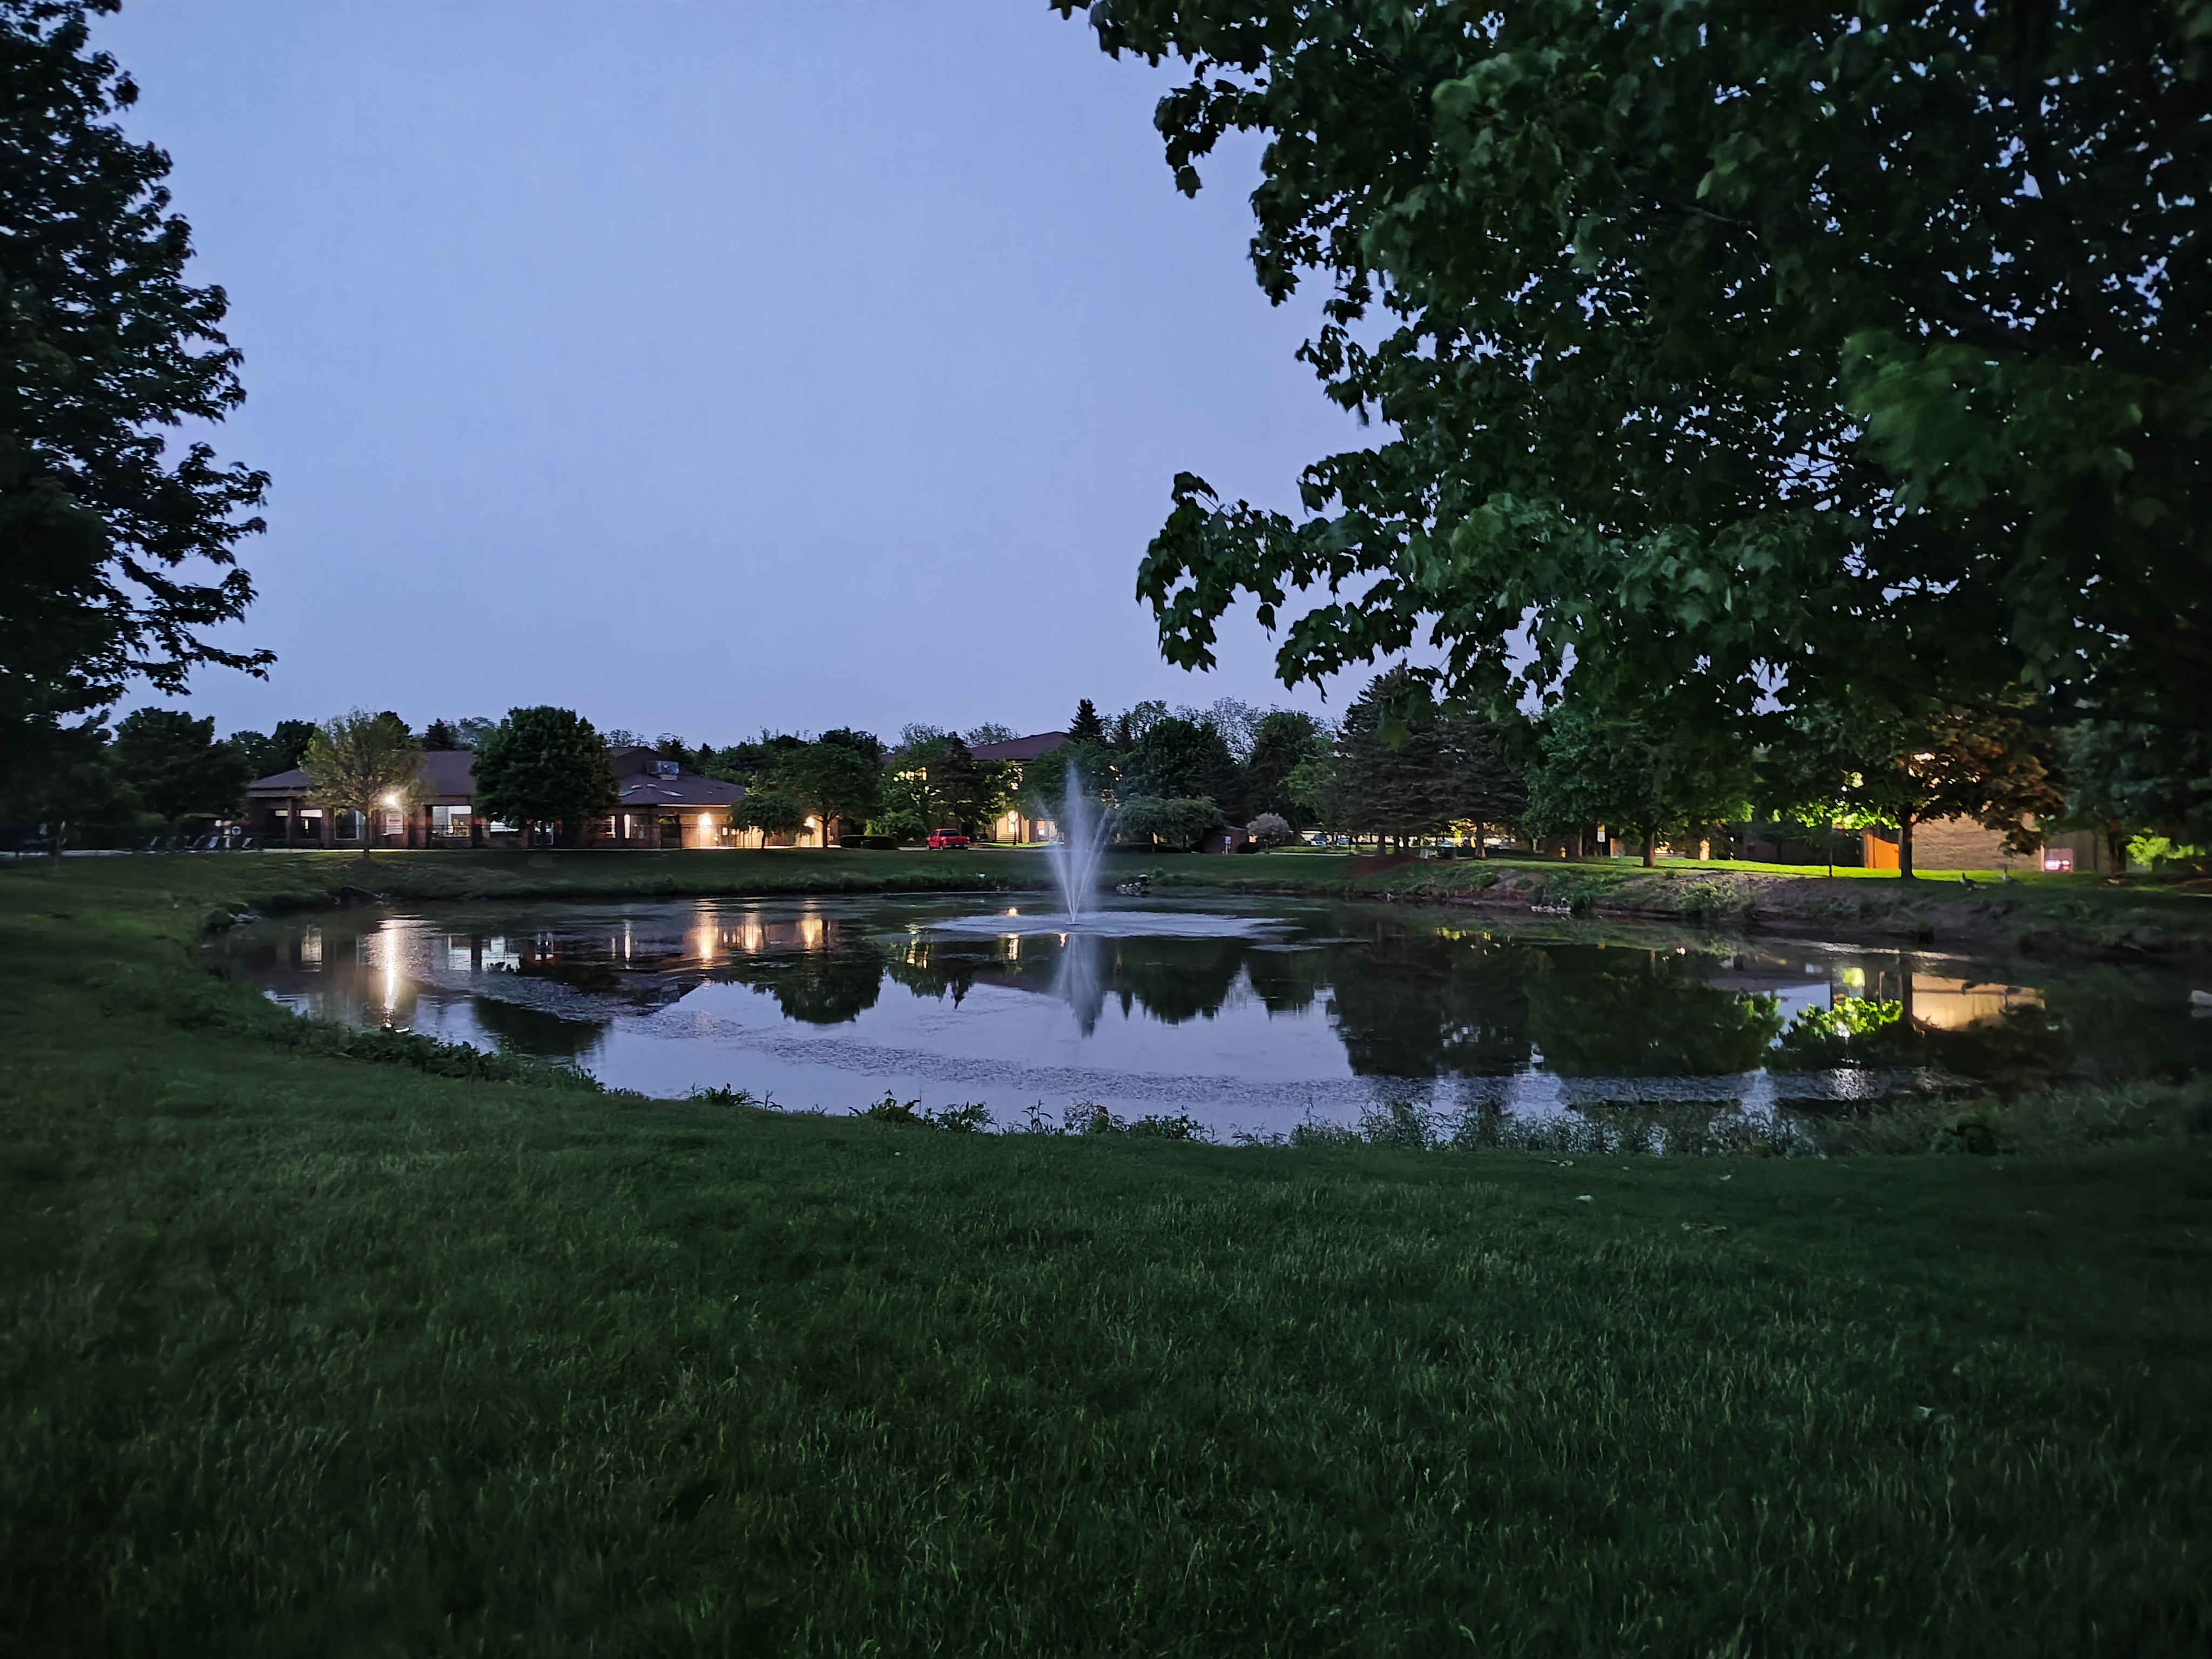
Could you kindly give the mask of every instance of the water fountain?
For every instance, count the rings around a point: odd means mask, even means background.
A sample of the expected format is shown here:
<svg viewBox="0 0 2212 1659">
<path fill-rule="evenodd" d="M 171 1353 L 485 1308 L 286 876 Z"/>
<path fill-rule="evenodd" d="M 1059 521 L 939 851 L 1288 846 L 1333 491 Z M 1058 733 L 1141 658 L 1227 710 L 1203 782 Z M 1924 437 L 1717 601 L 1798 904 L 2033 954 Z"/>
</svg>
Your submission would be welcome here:
<svg viewBox="0 0 2212 1659">
<path fill-rule="evenodd" d="M 1079 780 L 1071 773 L 1057 823 L 1060 839 L 1047 850 L 1065 913 L 1071 921 L 1092 909 L 1097 890 L 1097 872 L 1106 842 L 1107 823 L 1095 800 L 1080 787 Z"/>
</svg>

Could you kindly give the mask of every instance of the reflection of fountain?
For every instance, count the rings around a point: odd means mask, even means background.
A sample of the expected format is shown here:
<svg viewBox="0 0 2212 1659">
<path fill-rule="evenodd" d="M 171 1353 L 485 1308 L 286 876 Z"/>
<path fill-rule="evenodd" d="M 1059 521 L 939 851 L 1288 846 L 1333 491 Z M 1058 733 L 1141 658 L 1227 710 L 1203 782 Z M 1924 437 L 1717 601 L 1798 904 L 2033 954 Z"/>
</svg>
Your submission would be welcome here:
<svg viewBox="0 0 2212 1659">
<path fill-rule="evenodd" d="M 1047 851 L 1066 915 L 1073 919 L 1090 910 L 1097 889 L 1097 872 L 1106 841 L 1106 824 L 1091 798 L 1083 789 L 1079 777 L 1071 771 L 1058 822 L 1059 839 Z"/>
<path fill-rule="evenodd" d="M 1061 935 L 1061 947 L 1053 983 L 1053 994 L 1071 1009 L 1085 1038 L 1092 1036 L 1103 1009 L 1106 990 L 1102 959 L 1105 940 L 1094 935 L 1078 933 Z"/>
</svg>

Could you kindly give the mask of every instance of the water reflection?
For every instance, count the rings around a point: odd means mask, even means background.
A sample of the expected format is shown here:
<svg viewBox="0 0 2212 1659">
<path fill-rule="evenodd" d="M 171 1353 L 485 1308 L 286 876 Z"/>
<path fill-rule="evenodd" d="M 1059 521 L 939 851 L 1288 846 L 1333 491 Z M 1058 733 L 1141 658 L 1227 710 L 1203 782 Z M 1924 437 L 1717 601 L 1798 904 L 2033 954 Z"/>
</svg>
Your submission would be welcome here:
<svg viewBox="0 0 2212 1659">
<path fill-rule="evenodd" d="M 1138 912 L 1109 913 L 1103 932 L 1060 931 L 1050 920 L 945 898 L 606 906 L 485 906 L 402 915 L 362 911 L 237 930 L 215 949 L 218 964 L 303 1012 L 588 1063 L 611 1084 L 678 1093 L 690 1085 L 748 1084 L 764 1068 L 827 1097 L 836 1079 L 917 1078 L 994 1099 L 1281 1100 L 1325 1113 L 1361 1098 L 1452 1099 L 1503 1112 L 1540 1114 L 1619 1100 L 1723 1099 L 1748 1110 L 1948 1077 L 2020 1089 L 2060 1076 L 2186 1075 L 2212 1059 L 2212 1024 L 2188 1018 L 2185 989 L 2154 969 L 2019 968 L 1891 951 L 1718 943 L 1671 934 L 1595 936 L 1573 926 L 1546 936 L 1404 909 L 1291 902 L 1249 905 L 1218 926 L 1184 912 L 1159 936 Z M 1823 1020 L 1846 1006 L 1880 1013 Z"/>
</svg>

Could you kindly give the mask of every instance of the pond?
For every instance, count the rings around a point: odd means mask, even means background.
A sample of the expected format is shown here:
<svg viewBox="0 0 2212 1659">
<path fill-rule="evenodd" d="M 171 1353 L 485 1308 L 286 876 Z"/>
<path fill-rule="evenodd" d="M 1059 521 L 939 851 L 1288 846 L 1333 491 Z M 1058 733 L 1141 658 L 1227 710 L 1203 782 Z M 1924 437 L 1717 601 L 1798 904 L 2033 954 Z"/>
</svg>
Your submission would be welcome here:
<svg viewBox="0 0 2212 1659">
<path fill-rule="evenodd" d="M 1218 1138 L 1280 1136 L 1302 1123 L 1348 1124 L 1399 1102 L 1437 1120 L 1477 1112 L 1532 1120 L 1677 1103 L 1747 1114 L 1838 1111 L 1907 1091 L 2191 1074 L 2212 1061 L 2212 1021 L 2192 1017 L 2185 975 L 2172 967 L 1984 961 L 1944 954 L 1601 927 L 1563 918 L 1492 921 L 1472 913 L 1296 899 L 1115 902 L 1073 924 L 1045 899 L 1000 896 L 485 904 L 349 911 L 241 926 L 208 946 L 213 965 L 301 1012 L 580 1064 L 609 1085 L 666 1097 L 732 1087 L 787 1107 L 851 1110 L 888 1094 L 934 1109 L 981 1102 L 1002 1127 L 1101 1108 L 1126 1120 L 1186 1117 Z"/>
</svg>

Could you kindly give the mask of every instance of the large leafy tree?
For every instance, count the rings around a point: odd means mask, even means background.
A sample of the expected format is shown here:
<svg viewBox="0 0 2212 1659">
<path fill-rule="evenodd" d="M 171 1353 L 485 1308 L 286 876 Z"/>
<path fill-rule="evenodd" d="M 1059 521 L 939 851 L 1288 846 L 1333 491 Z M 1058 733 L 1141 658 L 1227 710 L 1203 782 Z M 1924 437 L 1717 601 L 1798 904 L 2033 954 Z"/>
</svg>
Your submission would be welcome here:
<svg viewBox="0 0 2212 1659">
<path fill-rule="evenodd" d="M 990 816 L 995 802 L 997 778 L 976 761 L 959 735 L 919 724 L 903 729 L 901 744 L 890 758 L 881 804 L 886 813 L 904 823 L 919 823 L 925 830 L 953 824 L 971 834 Z"/>
<path fill-rule="evenodd" d="M 1330 732 L 1317 718 L 1300 711 L 1277 708 L 1262 716 L 1255 726 L 1251 750 L 1244 767 L 1243 792 L 1246 811 L 1255 815 L 1273 813 L 1291 820 L 1303 820 L 1308 813 L 1291 781 L 1299 766 L 1327 753 L 1330 744 Z"/>
<path fill-rule="evenodd" d="M 1189 65 L 1156 115 L 1180 186 L 1230 130 L 1267 134 L 1251 256 L 1262 288 L 1280 301 L 1310 272 L 1329 283 L 1326 323 L 1303 352 L 1337 403 L 1385 422 L 1384 441 L 1310 465 L 1298 519 L 1227 501 L 1188 474 L 1139 575 L 1171 660 L 1209 665 L 1218 618 L 1246 592 L 1266 625 L 1288 624 L 1278 665 L 1289 681 L 1436 640 L 1454 690 L 1508 707 L 1531 684 L 1741 727 L 1871 695 L 1895 703 L 1939 690 L 1993 703 L 2008 686 L 2184 738 L 2212 725 L 2211 273 L 2212 22 L 2203 0 L 2015 0 L 1979 6 L 1856 0 L 1117 0 L 1090 9 L 1103 46 Z"/>
<path fill-rule="evenodd" d="M 217 741 L 213 717 L 195 719 L 179 710 L 146 707 L 134 711 L 118 723 L 111 750 L 112 763 L 118 777 L 146 807 L 171 825 L 186 817 L 224 815 L 238 810 L 252 774 L 246 752 L 234 741 Z"/>
<path fill-rule="evenodd" d="M 1237 822 L 1243 822 L 1242 781 L 1237 762 L 1221 731 L 1210 721 L 1167 714 L 1151 722 L 1120 761 L 1115 793 L 1125 802 L 1138 796 L 1162 799 L 1200 799 L 1209 800 Z"/>
<path fill-rule="evenodd" d="M 1808 821 L 1890 824 L 1899 829 L 1900 878 L 1914 878 L 1914 829 L 1919 824 L 1947 817 L 1969 817 L 2002 835 L 2014 852 L 2030 852 L 2042 840 L 2042 827 L 2065 810 L 2049 733 L 2034 720 L 2024 697 L 2008 707 L 1928 701 L 1917 705 L 1869 707 L 1845 714 L 1820 709 L 1797 718 L 1786 742 L 1768 756 L 1769 793 L 1795 795 L 1790 803 Z"/>
<path fill-rule="evenodd" d="M 237 542 L 263 525 L 245 513 L 263 498 L 264 475 L 219 463 L 208 443 L 171 437 L 179 424 L 218 422 L 242 400 L 236 353 L 220 331 L 227 302 L 221 289 L 186 283 L 190 228 L 169 210 L 167 155 L 153 146 L 130 143 L 110 118 L 135 101 L 136 88 L 109 55 L 88 50 L 87 14 L 114 10 L 113 0 L 0 0 L 0 778 L 29 765 L 69 719 L 111 704 L 135 678 L 177 693 L 195 665 L 212 663 L 259 672 L 270 654 L 217 646 L 206 630 L 242 616 L 253 587 L 234 558 Z"/>
<path fill-rule="evenodd" d="M 419 775 L 422 753 L 404 721 L 391 712 L 374 714 L 356 709 L 322 722 L 313 734 L 301 764 L 310 780 L 310 798 L 325 808 L 357 812 L 362 818 L 362 855 L 368 859 L 374 842 L 374 826 L 379 811 L 409 805 L 420 799 L 422 787 Z"/>
<path fill-rule="evenodd" d="M 1704 732 L 1669 728 L 1661 719 L 1624 717 L 1571 702 L 1550 711 L 1536 737 L 1538 760 L 1530 777 L 1528 817 L 1541 831 L 1577 831 L 1585 824 L 1632 828 L 1639 837 L 1645 867 L 1656 866 L 1658 842 L 1674 835 L 1693 836 L 1711 826 L 1740 818 L 1747 810 L 1753 783 L 1748 760 L 1735 745 Z"/>
<path fill-rule="evenodd" d="M 479 811 L 490 818 L 526 825 L 559 824 L 573 842 L 580 842 L 589 821 L 611 810 L 617 796 L 609 750 L 591 723 L 573 711 L 551 706 L 514 708 L 477 745 L 472 763 Z"/>
<path fill-rule="evenodd" d="M 821 738 L 791 750 L 778 763 L 774 775 L 774 789 L 794 799 L 823 825 L 823 846 L 830 845 L 831 826 L 840 820 L 864 822 L 878 811 L 883 799 L 882 745 L 870 734 L 842 730 L 825 733 Z"/>
<path fill-rule="evenodd" d="M 249 781 L 275 775 L 300 766 L 316 731 L 315 722 L 295 720 L 279 720 L 268 734 L 246 730 L 234 733 L 229 739 L 246 757 Z M 437 744 L 426 742 L 425 748 L 437 748 Z"/>
</svg>

